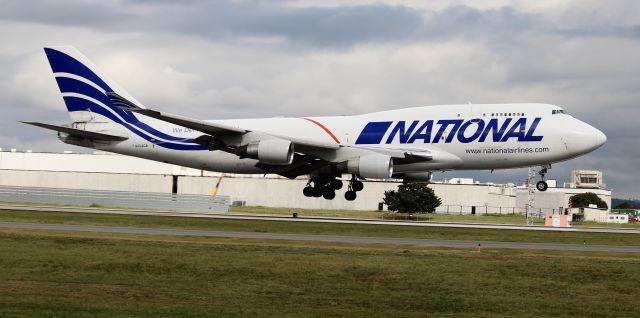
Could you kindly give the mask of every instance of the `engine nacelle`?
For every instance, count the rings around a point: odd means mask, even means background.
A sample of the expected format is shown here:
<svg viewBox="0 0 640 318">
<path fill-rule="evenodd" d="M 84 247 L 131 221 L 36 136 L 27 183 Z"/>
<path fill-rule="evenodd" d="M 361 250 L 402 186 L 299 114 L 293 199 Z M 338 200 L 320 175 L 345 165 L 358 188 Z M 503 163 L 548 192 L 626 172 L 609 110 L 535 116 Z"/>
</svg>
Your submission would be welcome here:
<svg viewBox="0 0 640 318">
<path fill-rule="evenodd" d="M 392 158 L 386 155 L 378 154 L 373 154 L 369 155 L 366 155 L 346 162 L 346 171 L 349 173 L 356 174 L 364 178 L 386 179 L 391 177 L 393 173 L 393 162 Z"/>
<path fill-rule="evenodd" d="M 287 165 L 292 163 L 294 156 L 294 146 L 291 141 L 280 139 L 268 139 L 250 143 L 240 147 L 236 150 L 236 154 L 241 157 L 246 157 L 256 159 L 262 163 L 274 165 Z"/>
<path fill-rule="evenodd" d="M 393 178 L 403 179 L 404 182 L 411 182 L 409 183 L 418 182 L 429 182 L 431 181 L 432 173 L 430 172 L 409 172 L 405 173 L 393 174 Z"/>
</svg>

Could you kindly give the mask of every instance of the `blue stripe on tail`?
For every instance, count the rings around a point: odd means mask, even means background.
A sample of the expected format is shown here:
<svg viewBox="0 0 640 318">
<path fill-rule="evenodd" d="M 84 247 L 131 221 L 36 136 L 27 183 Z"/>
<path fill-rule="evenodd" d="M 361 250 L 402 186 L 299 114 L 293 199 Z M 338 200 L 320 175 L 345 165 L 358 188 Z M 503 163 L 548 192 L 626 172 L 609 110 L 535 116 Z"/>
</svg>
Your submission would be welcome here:
<svg viewBox="0 0 640 318">
<path fill-rule="evenodd" d="M 207 150 L 208 148 L 193 142 L 193 139 L 172 136 L 157 130 L 138 120 L 134 113 L 116 107 L 108 96 L 94 87 L 81 81 L 75 79 L 63 77 L 56 77 L 56 81 L 61 93 L 77 93 L 94 99 L 100 102 L 109 108 L 109 110 L 98 104 L 83 98 L 68 96 L 64 96 L 63 99 L 69 112 L 80 111 L 88 111 L 104 116 L 126 128 L 133 133 L 161 147 L 179 150 Z M 81 77 L 93 83 L 108 92 L 114 91 L 101 78 L 85 65 L 72 57 L 55 49 L 44 48 L 46 55 L 53 72 L 57 73 L 61 72 L 68 73 Z M 160 141 L 154 138 L 159 138 L 172 141 L 168 142 Z M 146 132 L 153 137 L 150 137 L 140 131 Z M 173 142 L 180 142 L 188 144 L 178 144 Z M 114 115 L 115 112 L 118 116 Z"/>
<path fill-rule="evenodd" d="M 45 52 L 52 70 L 54 73 L 61 72 L 70 73 L 84 78 L 94 83 L 102 88 L 106 91 L 112 91 L 112 89 L 97 75 L 82 63 L 73 58 L 68 55 L 56 50 L 48 48 L 44 48 Z"/>
</svg>

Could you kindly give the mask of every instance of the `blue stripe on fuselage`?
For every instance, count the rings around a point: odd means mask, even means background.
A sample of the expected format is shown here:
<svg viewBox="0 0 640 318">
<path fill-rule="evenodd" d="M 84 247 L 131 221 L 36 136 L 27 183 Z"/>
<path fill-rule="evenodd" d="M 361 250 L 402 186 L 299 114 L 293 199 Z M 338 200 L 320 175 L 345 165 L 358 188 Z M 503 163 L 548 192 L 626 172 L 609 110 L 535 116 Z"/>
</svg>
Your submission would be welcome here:
<svg viewBox="0 0 640 318">
<path fill-rule="evenodd" d="M 451 143 L 455 138 L 459 143 L 484 142 L 491 133 L 493 142 L 505 142 L 513 138 L 521 142 L 534 142 L 543 140 L 543 136 L 533 135 L 542 118 L 536 117 L 528 127 L 526 118 L 505 118 L 501 124 L 497 118 L 492 118 L 487 122 L 479 118 L 469 120 L 455 119 L 432 120 L 420 121 L 416 120 L 410 121 L 396 121 L 387 138 L 386 143 L 391 145 L 396 139 L 399 144 L 411 144 L 418 140 L 424 143 Z M 356 141 L 356 144 L 380 144 L 385 135 L 394 122 L 387 121 L 383 122 L 370 122 L 364 127 Z"/>
<path fill-rule="evenodd" d="M 393 122 L 390 121 L 383 122 L 369 122 L 363 129 L 355 143 L 358 144 L 379 144 L 384 136 L 386 132 Z"/>
</svg>

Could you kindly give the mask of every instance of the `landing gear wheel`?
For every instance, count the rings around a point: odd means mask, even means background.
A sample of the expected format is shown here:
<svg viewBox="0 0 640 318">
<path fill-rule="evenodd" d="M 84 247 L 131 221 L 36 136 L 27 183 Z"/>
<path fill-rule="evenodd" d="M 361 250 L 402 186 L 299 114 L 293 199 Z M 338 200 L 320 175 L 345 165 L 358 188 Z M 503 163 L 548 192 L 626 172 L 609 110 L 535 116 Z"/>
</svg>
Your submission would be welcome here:
<svg viewBox="0 0 640 318">
<path fill-rule="evenodd" d="M 314 188 L 308 186 L 303 189 L 303 193 L 305 197 L 313 197 L 314 195 Z"/>
<path fill-rule="evenodd" d="M 362 191 L 364 187 L 363 183 L 361 181 L 355 180 L 352 183 L 352 187 L 353 191 Z"/>
<path fill-rule="evenodd" d="M 355 191 L 350 191 L 352 190 L 345 192 L 344 196 L 347 201 L 352 201 L 356 199 L 357 195 Z"/>
<path fill-rule="evenodd" d="M 343 187 L 343 183 L 342 181 L 337 179 L 333 179 L 332 181 L 331 179 L 330 185 L 333 189 L 338 190 L 339 190 Z"/>
<path fill-rule="evenodd" d="M 329 200 L 330 200 L 334 199 L 336 195 L 334 190 L 329 188 L 326 188 L 323 194 L 324 199 Z"/>
<path fill-rule="evenodd" d="M 538 181 L 536 185 L 537 190 L 543 192 L 547 190 L 548 188 L 548 186 L 546 182 L 544 181 Z"/>
</svg>

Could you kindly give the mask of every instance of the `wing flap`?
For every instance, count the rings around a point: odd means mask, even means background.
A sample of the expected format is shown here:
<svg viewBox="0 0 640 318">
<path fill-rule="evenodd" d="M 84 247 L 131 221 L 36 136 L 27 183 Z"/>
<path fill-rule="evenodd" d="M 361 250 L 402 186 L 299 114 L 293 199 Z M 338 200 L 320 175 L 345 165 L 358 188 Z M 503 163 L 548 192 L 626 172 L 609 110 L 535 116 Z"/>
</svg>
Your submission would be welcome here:
<svg viewBox="0 0 640 318">
<path fill-rule="evenodd" d="M 433 154 L 431 151 L 424 149 L 406 149 L 390 148 L 368 147 L 363 147 L 359 146 L 354 148 L 362 149 L 390 156 L 394 160 L 394 164 L 404 164 L 420 162 L 429 161 L 433 161 Z"/>
</svg>

